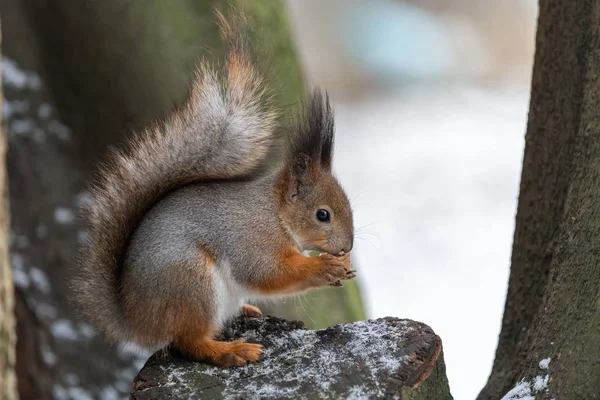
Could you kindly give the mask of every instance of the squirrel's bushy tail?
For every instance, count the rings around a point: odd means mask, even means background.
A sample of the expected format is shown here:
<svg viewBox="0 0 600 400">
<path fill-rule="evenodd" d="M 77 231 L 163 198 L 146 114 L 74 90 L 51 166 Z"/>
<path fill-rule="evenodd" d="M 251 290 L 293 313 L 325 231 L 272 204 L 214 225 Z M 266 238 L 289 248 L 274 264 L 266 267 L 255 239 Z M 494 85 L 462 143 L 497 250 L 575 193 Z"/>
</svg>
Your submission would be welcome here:
<svg viewBox="0 0 600 400">
<path fill-rule="evenodd" d="M 128 340 L 128 333 L 119 302 L 119 276 L 123 255 L 131 235 L 147 211 L 164 195 L 177 187 L 199 181 L 242 178 L 250 176 L 265 163 L 275 141 L 275 114 L 269 106 L 269 94 L 261 77 L 254 66 L 248 39 L 243 33 L 247 22 L 239 15 L 230 24 L 218 13 L 222 33 L 228 44 L 225 67 L 217 70 L 204 63 L 199 66 L 190 91 L 183 105 L 165 119 L 134 135 L 124 149 L 112 151 L 100 170 L 90 190 L 91 200 L 83 213 L 87 237 L 78 254 L 78 272 L 72 285 L 82 312 L 88 320 L 112 340 Z"/>
</svg>

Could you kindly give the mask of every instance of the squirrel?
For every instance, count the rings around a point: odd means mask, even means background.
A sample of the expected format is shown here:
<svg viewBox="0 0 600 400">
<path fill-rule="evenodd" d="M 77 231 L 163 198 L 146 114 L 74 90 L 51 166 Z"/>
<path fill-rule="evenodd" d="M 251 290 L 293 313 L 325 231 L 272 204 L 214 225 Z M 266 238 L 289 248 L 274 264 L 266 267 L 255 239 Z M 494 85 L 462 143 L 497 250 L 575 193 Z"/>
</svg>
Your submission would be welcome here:
<svg viewBox="0 0 600 400">
<path fill-rule="evenodd" d="M 263 346 L 243 340 L 221 342 L 213 339 L 227 320 L 239 314 L 260 317 L 262 311 L 246 302 L 296 293 L 326 286 L 342 286 L 341 281 L 352 279 L 357 275 L 349 266 L 354 234 L 352 209 L 346 194 L 332 173 L 334 138 L 334 118 L 327 94 L 315 88 L 298 119 L 284 127 L 271 100 L 272 96 L 265 79 L 258 71 L 248 37 L 246 17 L 228 20 L 217 11 L 221 35 L 227 45 L 223 68 L 216 68 L 203 61 L 198 65 L 185 101 L 164 118 L 134 133 L 121 149 L 112 149 L 89 186 L 90 200 L 82 213 L 87 238 L 79 247 L 76 276 L 72 282 L 76 300 L 84 317 L 110 341 L 130 343 L 153 351 L 169 345 L 186 357 L 224 367 L 238 366 L 259 360 Z M 320 252 L 318 256 L 306 254 L 312 251 Z"/>
</svg>

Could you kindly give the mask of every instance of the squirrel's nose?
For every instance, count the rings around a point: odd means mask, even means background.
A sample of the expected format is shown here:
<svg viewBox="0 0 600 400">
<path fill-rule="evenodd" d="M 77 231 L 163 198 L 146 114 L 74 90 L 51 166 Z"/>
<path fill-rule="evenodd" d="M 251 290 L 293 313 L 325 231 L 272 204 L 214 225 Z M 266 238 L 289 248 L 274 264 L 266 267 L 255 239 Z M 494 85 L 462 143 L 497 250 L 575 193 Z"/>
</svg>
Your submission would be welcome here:
<svg viewBox="0 0 600 400">
<path fill-rule="evenodd" d="M 345 251 L 347 253 L 351 251 L 353 247 L 353 238 L 352 238 L 349 244 L 345 247 L 344 247 L 343 251 Z"/>
<path fill-rule="evenodd" d="M 353 245 L 352 241 L 348 246 L 344 247 L 338 254 L 338 256 L 343 256 L 343 255 L 348 253 L 352 250 L 353 246 Z"/>
</svg>

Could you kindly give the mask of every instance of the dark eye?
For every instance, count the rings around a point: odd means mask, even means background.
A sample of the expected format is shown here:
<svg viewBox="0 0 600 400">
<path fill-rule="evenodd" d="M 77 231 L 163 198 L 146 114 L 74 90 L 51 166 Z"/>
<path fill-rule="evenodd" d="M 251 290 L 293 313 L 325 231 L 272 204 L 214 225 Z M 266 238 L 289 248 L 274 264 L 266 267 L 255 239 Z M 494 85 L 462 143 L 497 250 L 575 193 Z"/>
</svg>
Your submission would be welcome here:
<svg viewBox="0 0 600 400">
<path fill-rule="evenodd" d="M 318 220 L 322 222 L 329 222 L 330 220 L 330 212 L 324 209 L 319 209 L 316 214 Z"/>
</svg>

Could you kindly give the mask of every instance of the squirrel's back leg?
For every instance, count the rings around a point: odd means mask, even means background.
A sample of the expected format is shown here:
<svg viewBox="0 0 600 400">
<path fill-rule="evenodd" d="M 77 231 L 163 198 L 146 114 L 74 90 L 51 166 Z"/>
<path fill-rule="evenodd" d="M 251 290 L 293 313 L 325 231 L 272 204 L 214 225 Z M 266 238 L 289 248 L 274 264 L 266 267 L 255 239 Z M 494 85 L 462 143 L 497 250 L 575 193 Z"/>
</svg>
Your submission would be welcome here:
<svg viewBox="0 0 600 400">
<path fill-rule="evenodd" d="M 224 342 L 212 340 L 215 330 L 206 325 L 202 326 L 189 323 L 187 327 L 183 327 L 177 334 L 174 343 L 175 348 L 185 355 L 191 358 L 212 363 L 219 366 L 226 367 L 240 366 L 249 361 L 254 362 L 259 360 L 262 350 L 262 345 L 247 343 L 242 339 L 237 340 L 233 342 Z"/>
<path fill-rule="evenodd" d="M 181 307 L 178 311 L 174 325 L 173 345 L 181 353 L 193 359 L 209 362 L 218 366 L 227 367 L 240 366 L 248 362 L 254 362 L 259 360 L 262 350 L 262 345 L 247 343 L 242 339 L 231 342 L 216 341 L 213 338 L 217 330 L 214 326 L 214 319 L 219 310 L 214 309 L 220 305 L 213 303 L 209 306 L 199 311 L 197 305 L 202 299 L 198 298 L 196 302 L 190 302 L 188 306 Z M 201 251 L 199 259 L 203 265 L 197 266 L 208 276 L 210 281 L 214 280 L 214 270 L 216 262 L 214 258 L 209 252 Z M 214 298 L 216 293 L 207 293 L 199 288 L 199 297 L 208 298 Z M 183 274 L 181 278 L 185 280 L 190 279 Z"/>
<path fill-rule="evenodd" d="M 126 317 L 131 326 L 135 341 L 141 344 L 150 346 L 170 342 L 183 354 L 193 359 L 205 361 L 221 366 L 235 366 L 259 359 L 262 347 L 257 344 L 250 344 L 240 340 L 233 342 L 221 342 L 213 340 L 216 325 L 215 318 L 219 310 L 214 286 L 215 259 L 209 252 L 199 248 L 187 257 L 187 261 L 170 262 L 167 267 L 158 267 L 165 264 L 155 259 L 138 259 L 133 263 L 128 264 L 123 277 L 123 304 Z M 180 254 L 187 253 L 182 250 Z"/>
</svg>

